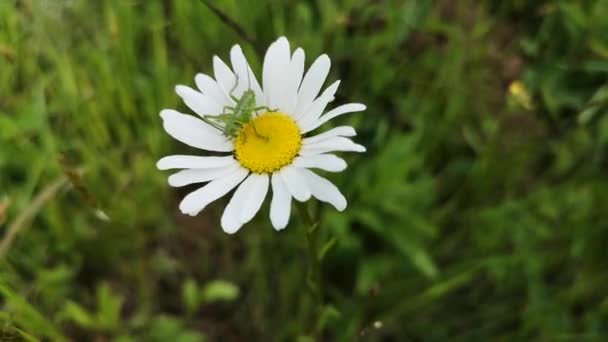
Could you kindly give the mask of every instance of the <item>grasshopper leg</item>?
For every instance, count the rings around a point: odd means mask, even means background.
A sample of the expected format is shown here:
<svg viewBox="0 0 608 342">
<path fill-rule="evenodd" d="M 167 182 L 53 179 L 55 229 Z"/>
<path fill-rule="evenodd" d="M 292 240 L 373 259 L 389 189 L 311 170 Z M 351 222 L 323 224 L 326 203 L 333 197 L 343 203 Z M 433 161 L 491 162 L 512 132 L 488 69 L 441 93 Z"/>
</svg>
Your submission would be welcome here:
<svg viewBox="0 0 608 342">
<path fill-rule="evenodd" d="M 225 115 L 226 114 L 230 114 L 230 111 L 234 111 L 235 109 L 235 108 L 231 106 L 225 105 L 223 108 L 223 109 L 221 114 Z"/>
<path fill-rule="evenodd" d="M 206 117 L 201 117 L 202 120 L 209 125 L 217 129 L 222 132 L 224 132 L 223 126 L 222 128 L 218 123 L 217 123 L 210 119 Z"/>
<path fill-rule="evenodd" d="M 256 113 L 261 110 L 265 110 L 267 112 L 276 112 L 280 109 L 277 108 L 273 109 L 267 106 L 261 106 L 254 108 L 254 110 Z"/>
</svg>

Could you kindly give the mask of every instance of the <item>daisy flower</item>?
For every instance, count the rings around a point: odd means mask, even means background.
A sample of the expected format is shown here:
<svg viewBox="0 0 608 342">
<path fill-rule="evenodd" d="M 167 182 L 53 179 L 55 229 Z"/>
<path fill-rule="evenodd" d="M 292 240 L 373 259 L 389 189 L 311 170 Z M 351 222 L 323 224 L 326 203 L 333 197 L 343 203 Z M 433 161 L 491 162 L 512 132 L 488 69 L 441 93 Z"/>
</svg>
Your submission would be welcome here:
<svg viewBox="0 0 608 342">
<path fill-rule="evenodd" d="M 330 58 L 325 54 L 318 57 L 304 74 L 305 52 L 299 47 L 292 54 L 287 38 L 281 37 L 269 46 L 263 62 L 262 87 L 258 82 L 240 47 L 236 44 L 230 51 L 231 68 L 215 55 L 213 59 L 214 78 L 204 74 L 196 74 L 195 81 L 198 90 L 182 85 L 176 86 L 176 92 L 190 109 L 202 118 L 184 114 L 172 109 L 162 110 L 160 114 L 166 132 L 180 142 L 202 150 L 216 152 L 216 155 L 173 155 L 162 158 L 156 165 L 160 170 L 183 169 L 168 178 L 170 186 L 179 187 L 197 183 L 208 183 L 186 196 L 179 205 L 181 212 L 194 217 L 208 205 L 236 188 L 221 217 L 221 226 L 226 233 L 234 233 L 253 218 L 261 207 L 271 187 L 270 219 L 276 231 L 285 228 L 289 221 L 292 198 L 303 203 L 313 197 L 330 204 L 340 211 L 346 208 L 347 202 L 336 186 L 310 169 L 318 169 L 330 172 L 341 172 L 347 167 L 344 160 L 331 153 L 348 151 L 364 152 L 365 148 L 348 138 L 356 135 L 354 127 L 340 126 L 316 135 L 309 134 L 330 120 L 343 114 L 365 110 L 365 105 L 357 103 L 344 104 L 326 112 L 326 107 L 333 101 L 340 82 L 336 81 L 318 95 L 330 71 Z M 258 108 L 252 111 L 250 121 L 238 123 L 236 133 L 229 136 L 227 124 L 222 125 L 222 121 L 230 118 L 230 113 L 248 91 Z"/>
</svg>

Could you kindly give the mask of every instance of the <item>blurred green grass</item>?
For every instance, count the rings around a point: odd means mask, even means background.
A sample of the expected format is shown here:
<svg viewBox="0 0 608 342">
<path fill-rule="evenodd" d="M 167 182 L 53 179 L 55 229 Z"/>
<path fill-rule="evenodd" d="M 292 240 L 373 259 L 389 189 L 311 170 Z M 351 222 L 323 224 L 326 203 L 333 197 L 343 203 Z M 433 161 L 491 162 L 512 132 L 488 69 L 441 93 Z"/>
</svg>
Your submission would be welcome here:
<svg viewBox="0 0 608 342">
<path fill-rule="evenodd" d="M 567 1 L 434 1 L 424 0 L 254 1 L 221 0 L 213 3 L 237 21 L 256 42 L 250 46 L 199 1 L 86 1 L 0 0 L 0 218 L 3 254 L 0 263 L 0 340 L 69 340 L 96 341 L 303 340 L 323 329 L 321 340 L 415 341 L 554 340 L 598 341 L 608 339 L 608 158 L 608 2 L 601 0 Z M 332 58 L 331 80 L 343 79 L 338 99 L 368 103 L 367 112 L 338 120 L 358 127 L 357 141 L 369 147 L 366 155 L 348 156 L 349 170 L 333 178 L 350 202 L 344 214 L 322 206 L 324 238 L 336 237 L 337 245 L 327 254 L 324 271 L 336 313 L 328 309 L 319 323 L 312 298 L 304 289 L 305 252 L 304 233 L 295 216 L 286 232 L 273 232 L 265 209 L 235 236 L 222 234 L 218 218 L 226 198 L 193 219 L 177 213 L 176 204 L 185 191 L 173 191 L 154 164 L 161 156 L 184 149 L 163 132 L 158 112 L 164 108 L 184 108 L 173 91 L 174 84 L 192 84 L 195 72 L 211 72 L 211 56 L 227 57 L 230 46 L 240 42 L 258 74 L 262 56 L 255 54 L 281 34 L 306 50 L 308 62 L 324 51 Z"/>
</svg>

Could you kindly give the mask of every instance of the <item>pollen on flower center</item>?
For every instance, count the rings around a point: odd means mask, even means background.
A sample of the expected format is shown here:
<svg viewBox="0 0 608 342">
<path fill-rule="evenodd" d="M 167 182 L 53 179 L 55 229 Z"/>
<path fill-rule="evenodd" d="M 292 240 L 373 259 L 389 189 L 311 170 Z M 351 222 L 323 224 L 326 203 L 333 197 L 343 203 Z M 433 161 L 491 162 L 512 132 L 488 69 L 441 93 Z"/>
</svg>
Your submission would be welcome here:
<svg viewBox="0 0 608 342">
<path fill-rule="evenodd" d="M 241 129 L 235 139 L 235 154 L 237 159 L 241 164 L 244 167 L 255 173 L 272 173 L 291 163 L 296 156 L 300 149 L 302 140 L 299 129 L 295 121 L 287 115 L 277 112 L 268 112 L 253 119 Z"/>
</svg>

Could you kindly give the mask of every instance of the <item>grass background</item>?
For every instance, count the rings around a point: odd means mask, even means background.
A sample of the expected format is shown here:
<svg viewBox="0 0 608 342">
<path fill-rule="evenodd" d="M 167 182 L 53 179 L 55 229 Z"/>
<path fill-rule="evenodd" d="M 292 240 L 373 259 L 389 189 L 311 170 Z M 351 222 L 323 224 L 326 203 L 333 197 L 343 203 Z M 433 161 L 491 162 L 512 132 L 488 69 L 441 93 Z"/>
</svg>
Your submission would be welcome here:
<svg viewBox="0 0 608 342">
<path fill-rule="evenodd" d="M 608 339 L 608 2 L 603 0 L 557 1 L 304 0 L 214 1 L 215 5 L 241 25 L 255 43 L 249 45 L 201 2 L 194 0 L 161 1 L 1 0 L 0 13 L 0 341 L 191 341 L 300 340 L 423 341 L 557 341 L 600 341 Z M 223 234 L 218 222 L 226 197 L 193 219 L 177 212 L 177 203 L 190 188 L 175 191 L 166 185 L 167 174 L 156 170 L 154 163 L 164 155 L 185 150 L 163 132 L 158 112 L 165 107 L 186 110 L 172 90 L 175 84 L 192 85 L 195 72 L 210 73 L 214 53 L 227 60 L 230 46 L 239 42 L 259 75 L 263 49 L 281 34 L 307 52 L 307 64 L 324 51 L 333 59 L 330 80 L 343 80 L 336 102 L 366 102 L 368 111 L 338 119 L 335 124 L 352 124 L 359 130 L 357 141 L 369 147 L 365 155 L 345 155 L 350 169 L 330 178 L 342 188 L 350 204 L 344 213 L 322 206 L 324 241 L 334 237 L 337 242 L 323 261 L 332 305 L 319 313 L 304 285 L 306 257 L 304 231 L 295 215 L 286 231 L 274 233 L 267 216 L 268 205 L 234 237 Z"/>
</svg>

